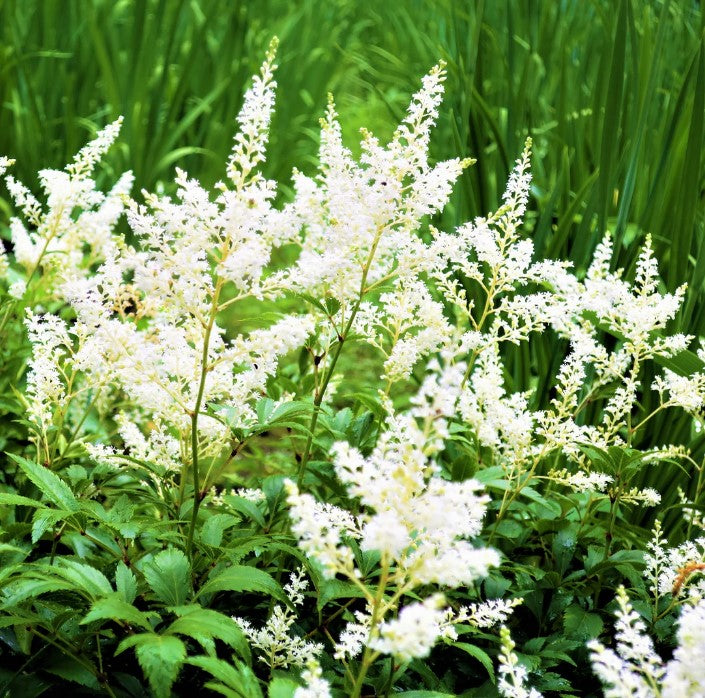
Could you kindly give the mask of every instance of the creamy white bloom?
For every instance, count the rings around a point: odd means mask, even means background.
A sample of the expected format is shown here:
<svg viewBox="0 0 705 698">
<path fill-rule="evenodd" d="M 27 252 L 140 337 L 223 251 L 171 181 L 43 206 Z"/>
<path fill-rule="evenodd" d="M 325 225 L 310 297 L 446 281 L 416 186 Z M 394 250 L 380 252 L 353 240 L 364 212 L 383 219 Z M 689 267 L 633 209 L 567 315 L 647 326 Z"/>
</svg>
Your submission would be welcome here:
<svg viewBox="0 0 705 698">
<path fill-rule="evenodd" d="M 651 592 L 656 596 L 663 594 L 670 594 L 679 599 L 691 598 L 697 600 L 705 597 L 705 538 L 701 537 L 687 541 L 675 547 L 669 547 L 667 541 L 663 539 L 660 522 L 657 521 L 654 528 L 653 537 L 648 546 L 648 551 L 645 555 L 645 577 L 650 583 Z"/>
<path fill-rule="evenodd" d="M 674 652 L 673 659 L 668 662 L 663 682 L 662 698 L 705 698 L 705 601 L 701 601 L 693 606 L 684 606 L 679 621 L 679 626 L 677 635 L 678 645 Z"/>
<path fill-rule="evenodd" d="M 444 618 L 443 606 L 446 604 L 442 595 L 433 595 L 421 602 L 413 603 L 402 608 L 397 618 L 392 620 L 383 622 L 379 627 L 379 636 L 369 643 L 370 647 L 385 654 L 392 654 L 401 662 L 415 658 L 427 656 L 441 633 L 441 628 Z"/>
<path fill-rule="evenodd" d="M 605 687 L 605 698 L 620 698 L 637 695 L 646 698 L 657 697 L 654 687 L 659 685 L 665 670 L 662 659 L 655 652 L 652 640 L 646 633 L 646 627 L 638 614 L 634 611 L 624 588 L 620 586 L 617 592 L 618 607 L 615 626 L 617 643 L 616 650 L 608 649 L 596 640 L 589 642 L 588 647 L 591 651 L 591 658 L 593 669 Z"/>
<path fill-rule="evenodd" d="M 498 658 L 499 662 L 499 676 L 497 687 L 501 695 L 507 698 L 541 698 L 542 694 L 535 689 L 526 686 L 528 675 L 526 668 L 520 663 L 514 649 L 515 645 L 507 628 L 503 626 L 500 631 L 501 643 L 501 651 Z"/>
<path fill-rule="evenodd" d="M 260 660 L 271 668 L 303 667 L 316 658 L 322 649 L 322 645 L 310 642 L 300 637 L 291 634 L 291 629 L 296 620 L 295 614 L 286 607 L 276 605 L 265 625 L 258 629 L 253 628 L 248 621 L 237 617 L 233 617 L 254 648 L 258 650 L 258 656 Z"/>
<path fill-rule="evenodd" d="M 560 471 L 552 471 L 550 475 L 552 480 L 566 485 L 577 492 L 604 492 L 609 484 L 613 481 L 613 477 L 604 473 L 596 471 L 591 472 L 579 471 L 575 473 L 570 473 L 565 469 Z"/>
<path fill-rule="evenodd" d="M 331 698 L 330 686 L 328 682 L 322 678 L 322 670 L 317 661 L 311 661 L 301 675 L 307 686 L 303 687 L 298 687 L 294 693 L 293 698 Z"/>
</svg>

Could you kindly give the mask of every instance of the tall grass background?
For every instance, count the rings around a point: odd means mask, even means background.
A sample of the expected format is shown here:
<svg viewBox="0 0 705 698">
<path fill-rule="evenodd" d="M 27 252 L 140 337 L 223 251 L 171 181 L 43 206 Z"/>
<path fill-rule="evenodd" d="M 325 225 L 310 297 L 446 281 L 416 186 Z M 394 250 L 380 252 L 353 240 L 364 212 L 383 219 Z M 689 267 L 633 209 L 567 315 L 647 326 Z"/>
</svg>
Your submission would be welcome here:
<svg viewBox="0 0 705 698">
<path fill-rule="evenodd" d="M 108 156 L 105 179 L 128 167 L 136 173 L 136 189 L 169 188 L 176 163 L 209 184 L 221 178 L 244 88 L 272 35 L 280 36 L 279 89 L 267 174 L 287 184 L 293 165 L 305 170 L 316 161 L 318 117 L 323 113 L 327 92 L 333 92 L 352 149 L 359 127 L 364 125 L 382 136 L 390 135 L 421 75 L 441 57 L 448 62 L 447 98 L 435 137 L 435 157 L 472 156 L 478 161 L 464 176 L 439 224 L 447 228 L 497 207 L 507 174 L 527 135 L 534 139 L 533 194 L 527 225 L 539 256 L 567 258 L 583 270 L 605 229 L 616 237 L 614 264 L 631 272 L 645 233 L 651 233 L 668 291 L 687 281 L 690 292 L 672 330 L 705 336 L 705 252 L 704 147 L 705 86 L 704 17 L 699 3 L 687 0 L 475 0 L 409 0 L 393 3 L 329 0 L 235 2 L 219 0 L 0 0 L 0 153 L 16 158 L 15 174 L 34 188 L 38 169 L 63 166 L 97 128 L 121 114 L 126 118 L 119 146 Z M 537 364 L 558 367 L 566 346 L 548 333 L 520 351 L 508 351 L 507 368 L 511 389 L 535 388 L 535 407 L 550 399 L 550 384 L 537 384 Z M 690 418 L 662 412 L 639 437 L 642 446 L 674 442 L 689 444 L 698 462 L 705 456 L 705 437 L 693 433 Z M 677 487 L 693 492 L 692 472 L 662 463 L 643 473 L 643 482 L 660 490 L 667 504 L 677 505 Z M 8 202 L 0 197 L 0 228 L 10 214 Z M 678 371 L 699 365 L 692 355 L 678 361 Z"/>
</svg>

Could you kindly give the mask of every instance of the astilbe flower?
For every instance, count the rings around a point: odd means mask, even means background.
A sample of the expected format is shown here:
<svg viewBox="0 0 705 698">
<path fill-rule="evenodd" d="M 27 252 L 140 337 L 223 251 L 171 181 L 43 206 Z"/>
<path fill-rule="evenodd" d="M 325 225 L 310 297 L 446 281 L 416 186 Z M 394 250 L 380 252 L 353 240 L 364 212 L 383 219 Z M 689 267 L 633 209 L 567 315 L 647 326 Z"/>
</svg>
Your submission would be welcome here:
<svg viewBox="0 0 705 698">
<path fill-rule="evenodd" d="M 101 193 L 91 176 L 97 163 L 108 150 L 119 134 L 122 118 L 118 118 L 99 132 L 75 157 L 73 162 L 63 171 L 46 169 L 39 172 L 40 184 L 46 197 L 45 206 L 20 182 L 10 175 L 5 176 L 5 182 L 17 208 L 21 210 L 26 222 L 15 216 L 9 221 L 14 259 L 24 270 L 28 278 L 18 280 L 11 295 L 20 296 L 26 287 L 26 280 L 36 277 L 40 264 L 46 297 L 62 297 L 61 284 L 69 278 L 83 278 L 89 275 L 93 265 L 115 254 L 114 228 L 124 209 L 124 201 L 131 188 L 134 178 L 131 172 L 124 173 L 107 194 Z M 0 165 L 0 177 L 10 162 L 5 157 Z"/>
<path fill-rule="evenodd" d="M 648 545 L 648 550 L 645 555 L 645 576 L 650 584 L 650 591 L 657 599 L 661 596 L 668 595 L 681 602 L 690 599 L 696 601 L 705 598 L 705 536 L 686 541 L 675 547 L 670 547 L 663 538 L 660 521 L 656 521 L 652 539 Z"/>
<path fill-rule="evenodd" d="M 252 645 L 258 652 L 259 659 L 271 668 L 307 667 L 316 662 L 317 655 L 323 650 L 322 645 L 308 641 L 291 633 L 291 629 L 297 619 L 296 611 L 286 606 L 276 605 L 267 621 L 260 629 L 254 628 L 250 622 L 240 617 L 232 618 L 242 630 Z M 308 585 L 302 568 L 291 575 L 290 582 L 283 587 L 294 607 L 301 606 L 304 601 L 304 592 Z"/>
<path fill-rule="evenodd" d="M 299 226 L 294 213 L 275 210 L 271 204 L 277 187 L 256 171 L 264 156 L 274 98 L 274 42 L 259 74 L 245 96 L 238 122 L 240 127 L 227 168 L 229 186 L 219 182 L 215 198 L 185 173 L 177 170 L 177 198 L 146 194 L 146 205 L 128 202 L 126 214 L 139 248 L 121 242 L 91 278 L 72 277 L 62 287 L 77 316 L 72 332 L 85 335 L 80 363 L 89 381 L 98 375 L 107 376 L 114 390 L 121 390 L 133 404 L 117 416 L 125 445 L 138 450 L 140 457 L 161 462 L 168 469 L 180 469 L 193 426 L 193 415 L 209 402 L 219 403 L 227 415 L 226 420 L 200 414 L 197 437 L 199 455 L 217 456 L 225 447 L 231 428 L 245 428 L 257 419 L 252 405 L 264 393 L 267 380 L 277 369 L 279 357 L 300 346 L 315 326 L 309 316 L 284 316 L 273 325 L 227 339 L 215 315 L 244 296 L 261 296 L 263 276 L 272 248 L 288 240 L 288 235 Z M 146 423 L 151 425 L 141 444 L 130 424 L 143 431 Z M 176 447 L 161 448 L 175 438 Z M 95 455 L 111 456 L 104 448 Z"/>
<path fill-rule="evenodd" d="M 500 561 L 497 552 L 470 542 L 479 534 L 488 500 L 477 481 L 449 482 L 435 461 L 453 427 L 468 430 L 501 467 L 508 485 L 498 516 L 503 517 L 514 495 L 527 485 L 549 453 L 560 452 L 578 471 L 556 470 L 554 480 L 579 491 L 603 491 L 612 476 L 593 470 L 579 447 L 587 442 L 601 448 L 624 445 L 629 421 L 638 404 L 642 364 L 658 355 L 672 356 L 687 346 L 689 337 L 662 332 L 682 301 L 684 289 L 661 294 L 657 267 L 648 237 L 639 258 L 633 284 L 611 269 L 612 240 L 604 237 L 584 278 L 579 279 L 563 261 L 534 261 L 534 244 L 520 233 L 530 191 L 530 140 L 513 168 L 499 210 L 466 223 L 449 233 L 430 228 L 430 236 L 420 236 L 426 217 L 442 210 L 469 159 L 456 158 L 431 165 L 427 149 L 443 92 L 444 68 L 440 63 L 425 77 L 389 145 L 363 130 L 359 162 L 345 146 L 332 98 L 322 121 L 319 174 L 311 177 L 295 171 L 293 201 L 275 209 L 276 185 L 256 170 L 264 160 L 275 95 L 274 42 L 244 101 L 224 181 L 211 193 L 179 169 L 175 198 L 145 193 L 143 205 L 126 198 L 132 176 L 126 173 L 107 196 L 97 191 L 89 175 L 118 132 L 119 120 L 99 133 L 64 172 L 44 171 L 41 180 L 48 199 L 46 208 L 11 176 L 5 179 L 31 230 L 16 218 L 11 224 L 15 260 L 26 274 L 10 291 L 20 297 L 37 270 L 45 273 L 53 295 L 68 300 L 77 318 L 69 325 L 54 315 L 28 317 L 33 352 L 28 379 L 29 416 L 45 431 L 83 385 L 101 388 L 105 399 L 121 398 L 114 416 L 121 446 L 89 445 L 92 456 L 117 462 L 128 448 L 135 458 L 154 462 L 166 475 L 206 455 L 215 458 L 231 451 L 231 438 L 256 423 L 255 402 L 264 395 L 282 357 L 305 344 L 316 354 L 314 413 L 317 417 L 343 344 L 355 336 L 381 352 L 387 423 L 369 456 L 343 442 L 331 448 L 335 474 L 358 504 L 354 513 L 316 499 L 291 481 L 287 486 L 293 534 L 326 578 L 343 575 L 358 587 L 366 605 L 342 633 L 335 655 L 343 659 L 364 651 L 363 664 L 383 651 L 404 660 L 427 654 L 438 638 L 453 638 L 453 623 L 505 620 L 510 608 L 500 605 L 451 612 L 435 589 L 418 601 L 403 604 L 405 594 L 430 586 L 454 588 L 470 585 Z M 502 345 L 521 344 L 549 326 L 571 346 L 555 380 L 555 395 L 544 411 L 531 408 L 531 393 L 507 389 Z M 293 616 L 279 608 L 260 631 L 239 620 L 255 645 L 272 650 L 270 663 L 305 665 L 308 688 L 298 689 L 297 696 L 329 694 L 310 646 L 289 636 Z M 219 322 L 221 312 L 244 298 L 275 300 L 297 293 L 312 305 L 307 313 L 286 315 L 267 327 L 230 337 Z M 619 655 L 594 646 L 602 677 L 638 657 L 656 678 L 659 664 L 647 644 L 637 644 L 642 628 L 622 594 Z M 683 378 L 667 372 L 653 384 L 666 406 L 679 406 L 696 414 L 702 410 L 702 375 Z M 507 695 L 538 695 L 524 687 L 526 675 L 504 630 L 500 688 Z M 647 569 L 664 594 L 663 562 L 676 573 L 701 553 L 699 542 L 676 554 L 652 551 L 656 562 Z M 394 412 L 389 394 L 432 353 L 407 413 Z M 361 581 L 350 539 L 365 552 L 380 552 L 380 576 L 376 595 Z M 614 386 L 594 423 L 585 423 L 580 412 L 599 389 Z M 273 272 L 272 251 L 285 244 L 299 249 L 295 262 Z M 123 208 L 138 245 L 114 238 L 112 229 Z M 624 487 L 619 501 L 654 503 L 658 492 Z M 610 350 L 600 340 L 605 328 L 619 339 Z M 640 686 L 645 674 L 626 672 L 625 684 Z M 470 298 L 472 287 L 483 304 L 476 308 Z M 298 480 L 304 479 L 311 438 Z M 11 162 L 0 158 L 0 175 Z"/>
<path fill-rule="evenodd" d="M 617 620 L 615 624 L 617 645 L 616 651 L 606 648 L 596 639 L 587 644 L 591 652 L 592 668 L 605 686 L 605 698 L 619 698 L 626 696 L 638 695 L 648 698 L 658 695 L 658 687 L 664 672 L 663 662 L 654 649 L 652 640 L 645 632 L 646 628 L 640 617 L 633 609 L 624 587 L 620 587 L 617 592 L 618 609 L 616 613 Z"/>
<path fill-rule="evenodd" d="M 666 666 L 666 671 L 663 682 L 662 698 L 705 698 L 705 602 L 701 600 L 696 605 L 684 607 L 679 619 L 679 627 L 677 635 L 678 645 L 674 652 L 673 658 Z"/>
<path fill-rule="evenodd" d="M 666 663 L 655 653 L 652 640 L 646 633 L 646 628 L 639 616 L 633 609 L 624 588 L 620 587 L 617 592 L 616 651 L 605 647 L 595 639 L 588 644 L 591 654 L 593 669 L 603 684 L 605 698 L 626 698 L 634 696 L 641 698 L 702 698 L 705 694 L 705 603 L 702 599 L 684 606 L 678 622 L 677 644 L 671 660 Z"/>
<path fill-rule="evenodd" d="M 451 482 L 439 477 L 437 465 L 428 457 L 434 452 L 433 438 L 428 438 L 411 417 L 390 414 L 387 429 L 380 437 L 374 451 L 367 458 L 344 442 L 333 446 L 335 474 L 347 487 L 350 495 L 360 500 L 365 512 L 356 516 L 336 507 L 316 502 L 312 495 L 300 493 L 293 481 L 287 484 L 292 529 L 304 551 L 318 563 L 325 577 L 343 574 L 359 586 L 360 572 L 355 566 L 353 553 L 345 539 L 358 538 L 362 551 L 380 551 L 385 576 L 382 584 L 395 589 L 395 599 L 421 586 L 432 584 L 452 588 L 469 585 L 488 573 L 489 568 L 499 564 L 499 556 L 494 550 L 473 546 L 469 540 L 479 534 L 488 498 L 479 493 L 480 485 L 477 481 Z M 363 585 L 369 612 L 359 616 L 343 634 L 336 653 L 342 657 L 361 649 L 361 638 L 367 634 L 366 645 L 375 651 L 393 654 L 401 659 L 426 655 L 448 622 L 443 599 L 439 594 L 402 608 L 397 618 L 386 618 L 393 615 L 398 601 L 374 599 Z"/>
<path fill-rule="evenodd" d="M 526 685 L 528 673 L 525 667 L 519 661 L 514 649 L 515 645 L 507 628 L 503 626 L 500 631 L 501 645 L 501 651 L 498 658 L 499 662 L 499 679 L 497 685 L 500 694 L 506 698 L 541 698 L 542 694 L 535 689 Z"/>
</svg>

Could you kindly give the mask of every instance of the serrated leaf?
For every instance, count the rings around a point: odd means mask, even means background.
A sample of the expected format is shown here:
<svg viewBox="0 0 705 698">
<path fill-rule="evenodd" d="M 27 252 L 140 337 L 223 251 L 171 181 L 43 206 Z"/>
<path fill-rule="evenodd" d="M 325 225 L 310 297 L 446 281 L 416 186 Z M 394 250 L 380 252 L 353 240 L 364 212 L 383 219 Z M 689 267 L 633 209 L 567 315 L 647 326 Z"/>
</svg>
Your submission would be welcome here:
<svg viewBox="0 0 705 698">
<path fill-rule="evenodd" d="M 35 598 L 49 592 L 72 590 L 72 585 L 65 580 L 59 579 L 45 579 L 27 578 L 23 578 L 14 580 L 5 587 L 2 608 L 10 608 L 30 598 Z"/>
<path fill-rule="evenodd" d="M 328 603 L 333 600 L 343 598 L 365 598 L 362 590 L 356 585 L 352 583 L 336 579 L 330 579 L 323 582 L 319 590 L 319 595 L 317 605 L 319 612 Z"/>
<path fill-rule="evenodd" d="M 35 508 L 45 508 L 46 505 L 39 501 L 19 495 L 10 493 L 2 492 L 0 495 L 0 504 L 14 505 L 19 506 L 27 506 Z"/>
<path fill-rule="evenodd" d="M 186 556 L 182 551 L 174 548 L 168 548 L 154 556 L 151 560 L 145 563 L 142 571 L 148 584 L 159 600 L 168 605 L 174 606 L 183 605 L 191 594 L 190 565 Z"/>
<path fill-rule="evenodd" d="M 157 698 L 168 698 L 172 695 L 171 688 L 186 658 L 186 646 L 179 638 L 172 636 L 164 636 L 151 633 L 134 635 L 123 640 L 116 650 L 116 655 L 131 647 L 135 648 L 138 661 L 154 693 Z"/>
<path fill-rule="evenodd" d="M 494 667 L 491 657 L 483 650 L 471 644 L 462 642 L 453 642 L 452 646 L 457 648 L 465 652 L 479 661 L 483 666 L 487 672 L 492 683 L 496 683 Z"/>
<path fill-rule="evenodd" d="M 99 598 L 103 596 L 111 595 L 113 592 L 112 586 L 106 576 L 99 570 L 88 564 L 63 558 L 59 560 L 56 565 L 42 567 L 46 574 L 54 573 L 62 576 L 74 585 L 77 590 L 83 590 L 90 598 Z"/>
<path fill-rule="evenodd" d="M 16 462 L 28 478 L 44 495 L 47 499 L 59 509 L 74 512 L 79 509 L 79 504 L 69 487 L 61 478 L 44 466 L 35 463 L 15 454 L 8 454 L 11 459 Z"/>
<path fill-rule="evenodd" d="M 205 522 L 200 531 L 200 539 L 204 544 L 216 547 L 221 545 L 224 532 L 226 529 L 236 524 L 240 520 L 228 514 L 212 514 Z"/>
<path fill-rule="evenodd" d="M 116 567 L 115 576 L 116 588 L 123 601 L 129 604 L 133 602 L 137 594 L 137 581 L 133 572 L 120 560 Z"/>
<path fill-rule="evenodd" d="M 233 695 L 239 698 L 263 698 L 258 679 L 249 667 L 236 659 L 231 662 L 227 662 L 216 657 L 199 656 L 188 658 L 187 663 L 202 669 L 218 680 L 220 684 L 210 682 L 206 684 L 207 687 L 226 696 Z"/>
<path fill-rule="evenodd" d="M 133 626 L 138 626 L 148 631 L 152 631 L 152 626 L 149 621 L 149 616 L 157 616 L 157 613 L 146 613 L 141 611 L 125 601 L 118 594 L 114 594 L 109 597 L 100 599 L 94 603 L 91 609 L 88 613 L 80 622 L 80 624 L 85 624 L 100 620 L 114 620 L 123 622 Z"/>
<path fill-rule="evenodd" d="M 259 569 L 242 565 L 237 565 L 223 570 L 210 579 L 202 586 L 197 595 L 216 593 L 222 591 L 245 592 L 258 592 L 266 594 L 288 605 L 291 603 L 280 586 L 272 576 Z"/>
<path fill-rule="evenodd" d="M 181 617 L 176 619 L 165 632 L 169 634 L 181 634 L 191 637 L 200 643 L 210 655 L 213 651 L 213 639 L 219 639 L 235 649 L 244 657 L 249 657 L 249 647 L 241 629 L 231 618 L 214 610 L 207 609 L 195 605 L 186 607 L 181 607 L 175 610 Z"/>
<path fill-rule="evenodd" d="M 32 543 L 36 543 L 44 534 L 49 528 L 65 518 L 68 512 L 58 511 L 54 509 L 49 509 L 43 508 L 36 511 L 33 517 L 31 535 Z"/>
<path fill-rule="evenodd" d="M 595 613 L 589 612 L 575 604 L 568 607 L 564 612 L 563 621 L 564 630 L 567 635 L 571 635 L 579 639 L 583 642 L 599 636 L 603 629 L 603 622 L 599 615 Z"/>
</svg>

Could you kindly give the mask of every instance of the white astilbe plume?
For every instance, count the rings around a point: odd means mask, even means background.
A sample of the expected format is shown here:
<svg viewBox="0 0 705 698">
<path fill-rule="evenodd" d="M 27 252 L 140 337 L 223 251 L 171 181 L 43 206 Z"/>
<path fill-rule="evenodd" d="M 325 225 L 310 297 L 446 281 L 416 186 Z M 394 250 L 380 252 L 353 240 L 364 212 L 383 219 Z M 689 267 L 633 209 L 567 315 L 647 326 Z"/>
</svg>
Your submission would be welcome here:
<svg viewBox="0 0 705 698">
<path fill-rule="evenodd" d="M 656 520 L 652 539 L 648 545 L 648 551 L 645 555 L 645 576 L 650 584 L 650 590 L 655 597 L 669 594 L 680 600 L 692 599 L 696 601 L 705 598 L 705 536 L 686 541 L 676 547 L 669 547 L 667 542 L 662 536 L 661 524 Z"/>
<path fill-rule="evenodd" d="M 29 310 L 26 322 L 29 338 L 32 345 L 32 354 L 29 364 L 26 394 L 28 402 L 28 415 L 44 434 L 52 424 L 54 410 L 65 408 L 67 399 L 64 369 L 64 358 L 71 353 L 72 343 L 66 324 L 59 318 L 51 315 L 35 315 Z"/>
<path fill-rule="evenodd" d="M 364 509 L 357 517 L 329 504 L 318 503 L 310 494 L 302 494 L 293 482 L 287 484 L 292 530 L 302 548 L 321 568 L 325 576 L 343 575 L 359 586 L 361 574 L 354 564 L 354 555 L 345 538 L 358 538 L 362 551 L 379 550 L 385 572 L 385 583 L 396 586 L 398 598 L 418 587 L 433 584 L 451 588 L 470 585 L 499 563 L 499 556 L 495 550 L 475 546 L 468 540 L 479 534 L 488 498 L 479 493 L 480 485 L 477 481 L 452 482 L 442 479 L 429 455 L 434 449 L 434 438 L 425 435 L 412 417 L 390 414 L 387 429 L 380 437 L 374 451 L 367 458 L 344 442 L 333 446 L 335 473 L 347 487 L 350 495 L 359 499 Z M 353 656 L 359 652 L 363 637 L 368 648 L 402 657 L 424 656 L 439 637 L 447 635 L 448 617 L 440 596 L 431 596 L 421 603 L 406 606 L 397 619 L 393 617 L 398 603 L 372 597 L 366 590 L 367 612 L 358 615 L 343 633 L 336 649 L 338 657 Z"/>
<path fill-rule="evenodd" d="M 300 677 L 306 682 L 305 687 L 299 687 L 294 691 L 293 698 L 331 698 L 330 686 L 328 682 L 322 678 L 322 670 L 318 661 L 310 661 Z"/>
<path fill-rule="evenodd" d="M 259 75 L 254 75 L 252 87 L 246 92 L 243 105 L 237 119 L 239 129 L 234 138 L 234 146 L 228 163 L 227 174 L 235 185 L 236 189 L 241 187 L 247 177 L 260 163 L 264 162 L 269 135 L 269 128 L 274 106 L 276 83 L 273 77 L 276 66 L 274 61 L 279 40 L 273 37 Z"/>
<path fill-rule="evenodd" d="M 440 635 L 444 617 L 443 609 L 445 601 L 442 595 L 433 595 L 420 602 L 407 605 L 399 613 L 398 617 L 392 620 L 383 622 L 379 627 L 379 635 L 371 641 L 370 646 L 381 653 L 393 655 L 400 662 L 427 656 Z"/>
<path fill-rule="evenodd" d="M 694 603 L 688 603 L 683 607 L 678 624 L 677 644 L 671 660 L 666 663 L 655 653 L 652 640 L 646 633 L 645 625 L 632 608 L 625 590 L 621 586 L 617 593 L 618 612 L 615 625 L 617 644 L 616 651 L 606 648 L 596 640 L 589 643 L 593 669 L 603 684 L 605 698 L 630 698 L 634 696 L 641 698 L 703 698 L 705 694 L 705 602 L 701 599 Z"/>
<path fill-rule="evenodd" d="M 87 337 L 80 356 L 81 366 L 89 380 L 101 375 L 139 407 L 139 413 L 128 416 L 151 443 L 139 452 L 168 466 L 164 458 L 173 453 L 172 470 L 183 464 L 184 452 L 189 451 L 193 412 L 216 402 L 227 417 L 222 421 L 200 413 L 197 439 L 199 455 L 217 457 L 226 447 L 230 428 L 246 428 L 258 420 L 253 406 L 266 392 L 267 381 L 277 370 L 280 358 L 303 344 L 316 325 L 311 316 L 284 316 L 272 325 L 228 338 L 218 321 L 217 313 L 245 296 L 261 296 L 261 281 L 273 247 L 281 243 L 298 224 L 287 214 L 270 206 L 277 186 L 253 170 L 263 159 L 274 98 L 274 41 L 262 68 L 245 97 L 228 171 L 233 188 L 219 185 L 215 197 L 178 169 L 176 199 L 148 194 L 144 205 L 129 201 L 127 215 L 139 248 L 123 244 L 110 255 L 90 279 L 73 277 L 62 288 L 77 314 L 75 330 Z M 152 443 L 161 429 L 159 450 Z M 172 436 L 182 448 L 173 448 Z"/>
<path fill-rule="evenodd" d="M 608 486 L 613 480 L 613 477 L 604 473 L 596 471 L 590 472 L 579 471 L 575 473 L 569 473 L 566 469 L 556 471 L 552 471 L 549 476 L 553 481 L 567 486 L 577 492 L 604 492 Z"/>
<path fill-rule="evenodd" d="M 435 465 L 424 455 L 425 439 L 414 420 L 396 415 L 390 419 L 389 428 L 380 438 L 370 457 L 366 458 L 343 442 L 334 446 L 336 474 L 347 486 L 350 494 L 359 498 L 370 512 L 361 517 L 362 528 L 360 545 L 363 550 L 380 550 L 395 560 L 399 575 L 407 586 L 435 583 L 451 587 L 466 585 L 487 574 L 488 568 L 499 563 L 498 555 L 492 550 L 474 547 L 466 540 L 479 535 L 488 497 L 479 493 L 481 486 L 477 481 L 449 482 L 435 475 Z"/>
<path fill-rule="evenodd" d="M 40 183 L 46 198 L 45 206 L 21 183 L 8 174 L 5 179 L 9 191 L 16 205 L 22 212 L 29 227 L 18 217 L 12 217 L 10 224 L 11 238 L 16 262 L 30 275 L 36 275 L 39 265 L 50 295 L 61 296 L 60 284 L 67 279 L 85 277 L 96 263 L 108 258 L 115 253 L 114 228 L 123 211 L 125 197 L 131 188 L 134 177 L 131 172 L 124 173 L 106 195 L 98 190 L 91 176 L 96 165 L 118 136 L 123 118 L 119 118 L 96 134 L 94 140 L 82 148 L 65 171 L 43 169 L 39 174 Z"/>
<path fill-rule="evenodd" d="M 410 280 L 411 276 L 438 263 L 436 257 L 417 236 L 423 217 L 443 208 L 450 195 L 452 185 L 470 161 L 455 159 L 430 167 L 427 160 L 429 135 L 437 117 L 445 72 L 439 64 L 424 79 L 422 88 L 413 98 L 407 116 L 395 133 L 391 143 L 384 148 L 370 132 L 363 132 L 362 155 L 358 163 L 344 144 L 334 105 L 331 99 L 322 124 L 320 152 L 321 173 L 315 180 L 296 172 L 294 180 L 296 194 L 293 209 L 303 224 L 305 235 L 300 241 L 301 250 L 298 260 L 292 268 L 273 274 L 269 282 L 272 289 L 287 288 L 321 297 L 329 295 L 341 301 L 340 317 L 350 313 L 361 291 L 383 279 L 393 279 L 397 274 Z"/>
<path fill-rule="evenodd" d="M 499 676 L 497 687 L 501 695 L 505 698 L 542 698 L 542 694 L 535 689 L 526 686 L 528 675 L 526 668 L 520 663 L 514 649 L 515 645 L 507 628 L 503 626 L 500 631 L 501 643 L 501 651 L 499 655 Z"/>
<path fill-rule="evenodd" d="M 466 623 L 482 629 L 505 623 L 513 612 L 514 608 L 522 603 L 522 598 L 508 600 L 498 599 L 491 599 L 483 602 L 470 604 L 462 607 L 455 613 L 450 616 L 453 624 L 457 624 Z"/>
<path fill-rule="evenodd" d="M 663 684 L 662 698 L 705 698 L 705 601 L 701 601 L 693 606 L 684 606 L 679 621 L 679 627 L 677 635 L 678 645 L 674 652 L 673 659 L 667 663 Z"/>
<path fill-rule="evenodd" d="M 617 620 L 615 624 L 617 646 L 615 650 L 605 648 L 597 639 L 587 643 L 591 653 L 593 669 L 605 687 L 605 698 L 621 698 L 625 696 L 655 697 L 659 695 L 658 687 L 665 671 L 662 660 L 655 652 L 651 638 L 647 635 L 645 626 L 639 615 L 633 609 L 625 589 L 620 586 L 616 598 L 618 606 L 616 613 Z"/>
<path fill-rule="evenodd" d="M 292 627 L 297 619 L 296 612 L 287 606 L 276 605 L 265 625 L 258 629 L 254 628 L 250 622 L 237 616 L 233 618 L 258 653 L 259 659 L 271 668 L 306 667 L 316 662 L 316 658 L 322 649 L 322 645 L 310 642 L 291 633 Z M 304 593 L 308 586 L 303 568 L 292 573 L 289 583 L 283 587 L 294 606 L 301 606 L 304 601 Z"/>
</svg>

